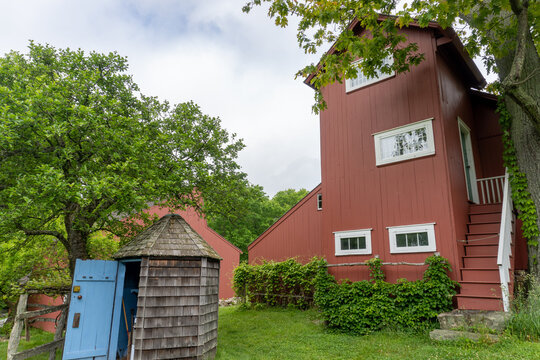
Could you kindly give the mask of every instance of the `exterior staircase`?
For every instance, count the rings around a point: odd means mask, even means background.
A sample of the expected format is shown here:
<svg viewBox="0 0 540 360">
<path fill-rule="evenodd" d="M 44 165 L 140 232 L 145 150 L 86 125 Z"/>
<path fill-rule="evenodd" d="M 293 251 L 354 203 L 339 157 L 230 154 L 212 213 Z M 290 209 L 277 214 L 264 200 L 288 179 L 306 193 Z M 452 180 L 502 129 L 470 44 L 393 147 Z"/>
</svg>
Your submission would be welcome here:
<svg viewBox="0 0 540 360">
<path fill-rule="evenodd" d="M 499 310 L 503 310 L 503 300 L 499 270 L 497 259 L 499 244 L 499 234 L 501 223 L 501 215 L 502 203 L 496 204 L 470 205 L 468 229 L 465 240 L 460 273 L 460 293 L 456 296 L 458 309 Z M 509 283 L 509 294 L 512 293 L 513 283 Z M 512 269 L 514 261 L 510 260 Z"/>
</svg>

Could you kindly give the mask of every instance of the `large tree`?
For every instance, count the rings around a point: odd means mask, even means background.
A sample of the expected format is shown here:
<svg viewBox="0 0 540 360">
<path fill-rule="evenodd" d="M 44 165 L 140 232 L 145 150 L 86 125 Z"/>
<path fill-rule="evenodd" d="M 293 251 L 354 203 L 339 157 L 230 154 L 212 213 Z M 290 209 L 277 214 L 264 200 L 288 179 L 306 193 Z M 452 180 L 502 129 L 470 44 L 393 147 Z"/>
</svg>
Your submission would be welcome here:
<svg viewBox="0 0 540 360">
<path fill-rule="evenodd" d="M 123 218 L 139 213 L 152 203 L 163 202 L 174 209 L 193 205 L 203 212 L 226 211 L 235 204 L 235 190 L 245 185 L 245 174 L 241 173 L 235 159 L 243 144 L 219 126 L 221 120 L 203 114 L 198 106 L 190 102 L 172 106 L 155 98 L 142 95 L 127 70 L 127 60 L 115 53 L 103 54 L 59 49 L 30 43 L 28 54 L 12 52 L 0 58 L 0 241 L 17 236 L 30 239 L 34 236 L 50 236 L 61 242 L 68 252 L 71 271 L 77 258 L 88 259 L 88 241 L 91 234 L 108 231 L 120 234 L 125 228 Z"/>
<path fill-rule="evenodd" d="M 540 209 L 540 72 L 539 46 L 540 42 L 540 5 L 538 1 L 520 0 L 461 0 L 453 1 L 413 0 L 407 3 L 390 0 L 367 1 L 363 0 L 252 0 L 243 7 L 246 12 L 263 3 L 269 3 L 268 14 L 278 26 L 287 26 L 291 17 L 298 18 L 297 40 L 306 53 L 314 54 L 323 46 L 333 45 L 333 51 L 323 54 L 318 65 L 312 64 L 301 69 L 297 75 L 305 77 L 315 74 L 310 83 L 316 90 L 316 112 L 326 107 L 320 90 L 326 85 L 356 76 L 359 70 L 372 77 L 378 68 L 387 73 L 391 71 L 403 72 L 422 61 L 423 57 L 415 43 L 409 43 L 399 28 L 415 22 L 422 27 L 428 26 L 430 21 L 437 21 L 443 28 L 454 25 L 472 56 L 482 56 L 487 68 L 499 75 L 498 88 L 502 96 L 506 110 L 502 110 L 502 116 L 505 127 L 505 135 L 509 135 L 505 159 L 511 171 L 515 202 L 524 220 L 524 231 L 529 240 L 529 265 L 531 272 L 540 275 L 540 249 L 539 245 Z M 349 26 L 355 18 L 361 27 L 371 33 L 372 37 L 359 37 Z M 394 65 L 383 65 L 383 59 L 390 54 L 394 55 Z M 357 58 L 364 58 L 358 66 L 353 63 Z M 380 16 L 387 13 L 393 16 Z M 522 174 L 517 171 L 518 166 Z"/>
</svg>

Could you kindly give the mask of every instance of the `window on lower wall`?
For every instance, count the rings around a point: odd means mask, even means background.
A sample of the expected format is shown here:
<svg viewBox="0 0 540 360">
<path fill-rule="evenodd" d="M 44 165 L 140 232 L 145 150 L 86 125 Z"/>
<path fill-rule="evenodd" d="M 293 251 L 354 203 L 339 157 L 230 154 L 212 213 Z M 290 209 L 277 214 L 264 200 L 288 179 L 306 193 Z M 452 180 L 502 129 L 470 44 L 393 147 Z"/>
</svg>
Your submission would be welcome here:
<svg viewBox="0 0 540 360">
<path fill-rule="evenodd" d="M 374 134 L 373 133 L 375 146 L 376 162 L 377 166 L 409 159 L 431 155 L 435 153 L 434 141 L 432 123 L 432 118 L 420 121 Z"/>
<path fill-rule="evenodd" d="M 371 254 L 371 229 L 363 229 L 359 230 L 341 231 L 334 232 L 335 242 L 335 256 L 352 255 L 360 255 Z"/>
<path fill-rule="evenodd" d="M 430 223 L 428 224 L 423 224 L 399 226 L 388 227 L 390 246 L 390 253 L 406 253 L 429 252 L 436 252 L 436 244 L 434 230 L 434 223 Z"/>
</svg>

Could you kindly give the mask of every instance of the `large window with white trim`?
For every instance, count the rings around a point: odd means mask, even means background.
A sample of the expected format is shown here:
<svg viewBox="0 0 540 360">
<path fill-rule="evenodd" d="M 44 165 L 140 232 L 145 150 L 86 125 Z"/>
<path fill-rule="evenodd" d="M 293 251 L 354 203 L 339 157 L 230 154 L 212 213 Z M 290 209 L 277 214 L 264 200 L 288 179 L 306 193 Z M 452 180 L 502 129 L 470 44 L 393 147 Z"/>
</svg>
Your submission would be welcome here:
<svg viewBox="0 0 540 360">
<path fill-rule="evenodd" d="M 352 255 L 360 255 L 371 254 L 371 229 L 363 229 L 359 230 L 341 231 L 334 232 L 335 242 L 335 256 Z"/>
<path fill-rule="evenodd" d="M 393 71 L 389 74 L 384 73 L 379 69 L 376 70 L 376 75 L 373 77 L 369 77 L 363 74 L 360 68 L 358 68 L 357 73 L 357 77 L 350 79 L 346 79 L 345 83 L 346 85 L 346 93 L 377 82 L 393 76 L 395 75 L 395 71 Z M 382 66 L 386 65 L 393 66 L 393 56 L 389 54 L 383 61 Z M 354 62 L 353 61 L 353 65 L 356 65 L 362 61 L 361 59 Z"/>
<path fill-rule="evenodd" d="M 434 229 L 434 223 L 429 223 L 427 224 L 420 224 L 388 227 L 390 246 L 390 253 L 406 253 L 429 252 L 436 252 L 436 245 Z"/>
<path fill-rule="evenodd" d="M 432 119 L 427 119 L 374 134 L 373 133 L 375 146 L 376 162 L 377 166 L 409 159 L 431 155 L 435 153 Z"/>
</svg>

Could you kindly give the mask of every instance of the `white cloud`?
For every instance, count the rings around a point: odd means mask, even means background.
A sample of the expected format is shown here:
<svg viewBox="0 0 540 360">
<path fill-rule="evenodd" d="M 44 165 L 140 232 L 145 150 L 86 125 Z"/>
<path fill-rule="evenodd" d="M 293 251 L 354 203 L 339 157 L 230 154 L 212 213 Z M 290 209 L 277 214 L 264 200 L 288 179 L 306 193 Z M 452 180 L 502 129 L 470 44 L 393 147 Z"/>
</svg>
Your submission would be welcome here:
<svg viewBox="0 0 540 360">
<path fill-rule="evenodd" d="M 313 59 L 306 56 L 297 48 L 294 26 L 286 30 L 275 27 L 262 8 L 257 8 L 248 15 L 240 12 L 245 0 L 225 1 L 168 0 L 164 1 L 107 1 L 103 0 L 83 1 L 58 0 L 54 1 L 2 1 L 0 16 L 0 54 L 12 50 L 25 51 L 29 39 L 59 47 L 81 48 L 87 51 L 109 52 L 116 51 L 129 59 L 130 71 L 144 94 L 158 96 L 173 103 L 192 100 L 201 106 L 203 112 L 220 117 L 225 128 L 243 138 L 247 146 L 240 155 L 239 162 L 253 183 L 262 185 L 270 195 L 282 189 L 303 187 L 310 189 L 320 182 L 319 139 L 319 124 L 316 116 L 311 114 L 312 90 L 294 78 L 295 71 Z"/>
</svg>

